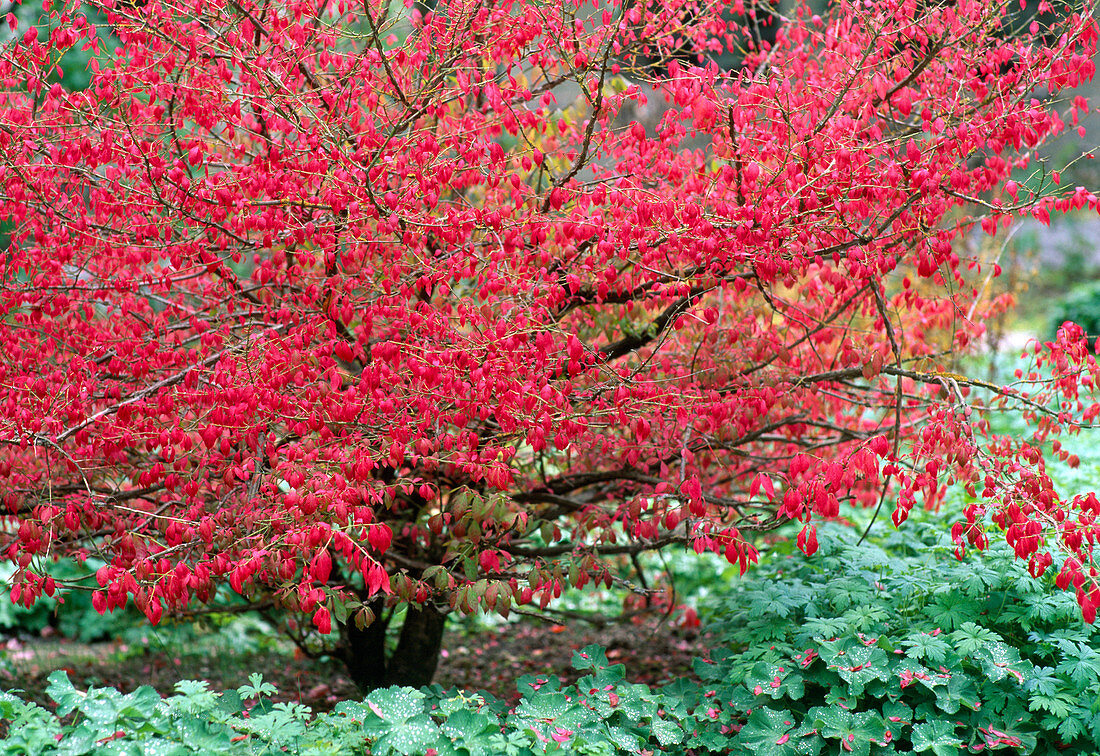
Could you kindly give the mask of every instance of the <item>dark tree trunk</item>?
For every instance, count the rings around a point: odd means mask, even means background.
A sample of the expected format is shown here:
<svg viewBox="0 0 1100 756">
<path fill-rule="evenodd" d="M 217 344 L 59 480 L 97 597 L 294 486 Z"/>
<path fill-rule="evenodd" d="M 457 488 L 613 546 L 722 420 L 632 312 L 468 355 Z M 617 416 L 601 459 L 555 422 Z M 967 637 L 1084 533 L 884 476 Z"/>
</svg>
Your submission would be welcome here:
<svg viewBox="0 0 1100 756">
<path fill-rule="evenodd" d="M 342 626 L 343 639 L 342 654 L 348 673 L 357 686 L 365 692 L 385 685 L 386 668 L 385 645 L 388 620 L 384 619 L 383 607 L 380 601 L 370 602 L 369 607 L 376 618 L 374 622 L 363 629 L 359 629 L 351 620 Z"/>
<path fill-rule="evenodd" d="M 417 687 L 430 684 L 437 668 L 446 619 L 446 615 L 430 604 L 419 606 L 409 606 L 393 657 L 389 660 L 386 677 L 388 685 L 402 684 Z"/>
<path fill-rule="evenodd" d="M 343 629 L 343 657 L 349 674 L 354 682 L 365 692 L 381 687 L 396 685 L 418 687 L 430 684 L 437 666 L 446 619 L 445 614 L 429 604 L 421 606 L 409 606 L 401 629 L 397 646 L 391 658 L 386 658 L 386 637 L 387 623 L 382 620 L 382 606 L 370 606 L 377 618 L 375 622 L 360 631 L 351 621 Z"/>
</svg>

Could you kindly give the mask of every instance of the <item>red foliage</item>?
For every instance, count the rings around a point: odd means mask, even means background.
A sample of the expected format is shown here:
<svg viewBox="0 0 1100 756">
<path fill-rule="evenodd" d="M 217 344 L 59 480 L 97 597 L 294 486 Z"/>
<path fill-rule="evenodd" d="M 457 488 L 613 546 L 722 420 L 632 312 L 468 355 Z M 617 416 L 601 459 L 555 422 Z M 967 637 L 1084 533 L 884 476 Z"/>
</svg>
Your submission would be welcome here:
<svg viewBox="0 0 1100 756">
<path fill-rule="evenodd" d="M 1010 34 L 1002 2 L 837 1 L 827 19 L 801 11 L 771 43 L 753 44 L 740 0 L 727 7 L 682 0 L 601 4 L 447 0 L 388 19 L 378 3 L 224 0 L 99 2 L 119 47 L 83 91 L 69 91 L 52 76 L 59 54 L 101 43 L 84 15 L 55 3 L 51 31 L 19 30 L 0 58 L 0 215 L 13 229 L 0 286 L 0 427 L 5 555 L 18 565 L 16 599 L 31 602 L 44 590 L 44 561 L 55 555 L 103 554 L 95 605 L 106 611 L 132 600 L 152 618 L 213 598 L 219 586 L 303 612 L 322 633 L 376 597 L 506 613 L 518 603 L 546 604 L 568 584 L 612 581 L 604 558 L 677 543 L 720 552 L 745 569 L 757 556 L 742 534 L 800 520 L 799 546 L 816 549 L 815 521 L 890 497 L 900 524 L 920 493 L 931 507 L 951 482 L 980 495 L 1018 554 L 1042 573 L 1049 543 L 1075 554 L 1058 576 L 1092 617 L 1100 600 L 1092 558 L 1096 497 L 1060 498 L 1043 472 L 1040 444 L 1096 418 L 1096 363 L 1074 326 L 1035 352 L 1035 371 L 1002 388 L 947 371 L 947 352 L 975 342 L 989 308 L 971 282 L 960 238 L 978 224 L 991 233 L 1014 216 L 1097 206 L 1094 194 L 1009 181 L 1009 173 L 1088 104 L 1038 100 L 1090 77 L 1097 30 L 1088 7 L 1048 28 Z M 1018 408 L 1036 431 L 1025 441 L 988 435 L 986 412 Z M 710 62 L 659 59 L 670 50 L 741 50 L 745 57 L 731 73 Z M 955 539 L 982 547 L 981 507 L 971 507 Z M 633 120 L 653 102 L 664 108 L 658 122 Z"/>
</svg>

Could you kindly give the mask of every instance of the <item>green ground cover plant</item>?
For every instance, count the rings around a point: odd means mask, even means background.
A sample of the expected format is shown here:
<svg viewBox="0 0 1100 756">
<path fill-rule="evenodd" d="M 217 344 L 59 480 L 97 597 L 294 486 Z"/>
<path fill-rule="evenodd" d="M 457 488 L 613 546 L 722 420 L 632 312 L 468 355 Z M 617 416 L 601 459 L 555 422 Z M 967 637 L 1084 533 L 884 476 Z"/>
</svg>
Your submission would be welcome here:
<svg viewBox="0 0 1100 756">
<path fill-rule="evenodd" d="M 651 0 L 603 3 L 441 0 L 432 3 L 211 0 L 180 3 L 51 0 L 8 14 L 0 55 L 0 246 L 5 251 L 0 317 L 0 556 L 12 566 L 7 595 L 26 608 L 72 589 L 88 592 L 97 615 L 131 606 L 152 624 L 202 611 L 279 610 L 296 642 L 329 636 L 325 649 L 362 689 L 431 682 L 451 616 L 545 611 L 566 589 L 614 585 L 621 559 L 680 546 L 715 553 L 744 570 L 757 560 L 756 534 L 789 523 L 812 554 L 817 528 L 850 504 L 873 508 L 886 491 L 900 521 L 918 498 L 939 498 L 946 481 L 985 482 L 985 497 L 1019 518 L 1021 551 L 1044 542 L 1074 552 L 1100 534 L 1100 522 L 1065 533 L 1027 503 L 1049 485 L 1038 448 L 1093 421 L 1100 373 L 1075 328 L 1034 356 L 1032 369 L 1000 386 L 960 371 L 954 355 L 968 352 L 1008 302 L 987 296 L 1000 269 L 974 235 L 996 236 L 1011 219 L 1100 206 L 1097 194 L 1059 183 L 1058 164 L 1036 164 L 1035 153 L 1090 108 L 1073 88 L 1094 73 L 1097 0 L 1074 0 L 1032 17 L 993 0 L 785 3 L 762 38 L 764 3 Z M 1002 440 L 975 420 L 990 408 L 1023 415 L 1032 433 Z M 1100 606 L 1100 587 L 1086 570 L 1078 599 L 1087 617 Z M 1095 500 L 1056 498 L 1058 518 L 1087 512 Z M 83 569 L 59 580 L 54 560 L 69 559 Z"/>
<path fill-rule="evenodd" d="M 77 691 L 64 673 L 54 673 L 48 693 L 57 705 L 55 712 L 26 702 L 13 692 L 0 696 L 0 717 L 10 724 L 0 753 L 284 753 L 459 754 L 626 753 L 709 754 L 929 753 L 938 756 L 986 752 L 1051 754 L 1095 752 L 1100 746 L 1100 655 L 1094 629 L 1081 620 L 1072 595 L 1053 589 L 1052 572 L 1035 579 L 1003 544 L 957 558 L 938 515 L 922 515 L 901 533 L 885 527 L 857 546 L 858 532 L 837 525 L 822 529 L 819 553 L 808 559 L 790 542 L 776 543 L 757 568 L 725 590 L 714 590 L 701 609 L 711 651 L 696 661 L 696 677 L 657 687 L 630 683 L 625 667 L 610 662 L 602 649 L 593 645 L 575 653 L 574 664 L 585 676 L 565 686 L 552 674 L 521 678 L 518 704 L 510 705 L 488 693 L 431 687 L 378 689 L 360 701 L 344 701 L 325 714 L 294 703 L 271 703 L 274 687 L 255 675 L 248 685 L 218 694 L 202 682 L 180 682 L 176 695 L 162 701 L 150 687 L 125 695 L 108 688 Z"/>
<path fill-rule="evenodd" d="M 807 560 L 784 543 L 748 579 L 714 602 L 708 613 L 718 639 L 711 660 L 697 665 L 706 693 L 713 693 L 717 719 L 739 729 L 739 741 L 753 752 L 782 754 L 830 752 L 951 754 L 997 750 L 1040 754 L 1096 752 L 1100 745 L 1100 661 L 1093 627 L 1079 619 L 1072 596 L 1054 591 L 1048 577 L 1034 579 L 1004 543 L 957 560 L 952 543 L 921 522 L 901 535 L 891 529 L 878 544 L 856 544 L 858 532 L 830 527 L 815 560 Z M 683 682 L 677 687 L 689 707 L 699 694 L 694 686 Z"/>
<path fill-rule="evenodd" d="M 693 713 L 662 714 L 663 693 L 625 682 L 623 665 L 611 665 L 597 646 L 576 653 L 575 666 L 590 672 L 575 685 L 562 689 L 551 677 L 528 677 L 519 682 L 523 697 L 513 709 L 485 694 L 467 694 L 434 686 L 417 690 L 401 686 L 374 691 L 360 702 L 343 701 L 330 713 L 314 715 L 308 707 L 268 700 L 277 691 L 258 674 L 237 690 L 214 694 L 204 682 L 181 681 L 176 695 L 163 701 L 149 686 L 125 695 L 113 689 L 76 690 L 63 671 L 53 675 L 49 692 L 58 706 L 54 713 L 8 693 L 0 695 L 0 715 L 13 726 L 0 752 L 14 754 L 94 754 L 276 753 L 317 754 L 346 753 L 397 754 L 501 754 L 638 752 L 652 741 L 661 749 L 682 744 L 693 725 Z"/>
</svg>

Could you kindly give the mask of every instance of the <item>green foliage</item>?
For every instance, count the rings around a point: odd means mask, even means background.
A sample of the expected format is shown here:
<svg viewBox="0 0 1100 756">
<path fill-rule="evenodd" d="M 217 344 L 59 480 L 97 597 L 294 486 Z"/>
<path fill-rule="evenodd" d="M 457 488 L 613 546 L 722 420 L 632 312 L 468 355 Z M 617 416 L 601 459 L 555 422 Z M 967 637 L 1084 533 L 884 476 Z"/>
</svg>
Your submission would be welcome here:
<svg viewBox="0 0 1100 756">
<path fill-rule="evenodd" d="M 74 45 L 61 54 L 53 52 L 54 68 L 49 81 L 58 81 L 71 90 L 84 90 L 91 84 L 90 61 L 94 58 L 105 67 L 110 64 L 111 52 L 120 41 L 111 33 L 111 28 L 103 11 L 90 3 L 75 3 L 75 13 L 85 16 L 96 29 L 98 45 L 94 51 L 82 45 Z M 0 31 L 0 36 L 9 37 L 17 36 L 30 26 L 38 27 L 40 38 L 46 38 L 50 33 L 64 25 L 40 3 L 18 3 L 10 5 L 4 14 L 11 12 L 19 21 L 19 29 L 9 35 L 7 27 Z"/>
<path fill-rule="evenodd" d="M 1054 338 L 1058 329 L 1062 323 L 1068 320 L 1080 325 L 1093 342 L 1100 334 L 1100 283 L 1092 283 L 1079 287 L 1052 308 L 1046 334 L 1047 338 Z"/>
<path fill-rule="evenodd" d="M 51 624 L 64 636 L 87 642 L 124 635 L 127 630 L 149 623 L 133 606 L 100 615 L 92 606 L 90 591 L 69 590 L 63 592 L 59 591 L 58 597 L 41 597 L 30 609 L 6 600 L 0 602 L 0 630 L 36 633 Z M 80 565 L 70 560 L 62 559 L 48 564 L 47 573 L 60 583 L 75 580 L 92 574 L 104 563 L 92 558 Z M 0 585 L 9 585 L 15 568 L 10 564 L 0 565 Z"/>
<path fill-rule="evenodd" d="M 623 666 L 610 664 L 600 648 L 593 646 L 576 653 L 575 666 L 589 673 L 574 686 L 561 690 L 556 680 L 532 677 L 520 680 L 521 701 L 512 709 L 488 695 L 444 691 L 439 685 L 424 689 L 390 688 L 373 691 L 361 702 L 342 701 L 331 713 L 314 715 L 309 706 L 270 702 L 276 688 L 255 673 L 238 689 L 214 694 L 205 682 L 185 681 L 177 684 L 177 695 L 163 700 L 148 685 L 126 695 L 110 688 L 77 690 L 64 672 L 53 673 L 47 693 L 57 704 L 55 713 L 25 702 L 12 693 L 0 693 L 0 720 L 7 720 L 10 736 L 0 744 L 1 754 L 91 754 L 288 753 L 301 754 L 368 753 L 377 756 L 425 754 L 481 756 L 559 753 L 612 754 L 667 748 L 666 753 L 681 753 L 687 730 L 695 726 L 692 712 L 661 713 L 670 704 L 663 693 L 625 682 Z"/>
<path fill-rule="evenodd" d="M 823 528 L 819 552 L 809 560 L 787 543 L 777 544 L 754 570 L 726 591 L 713 591 L 706 613 L 715 642 L 708 659 L 696 660 L 697 680 L 684 680 L 656 689 L 628 682 L 623 666 L 611 664 L 599 646 L 576 652 L 573 665 L 585 675 L 574 685 L 562 686 L 554 676 L 521 678 L 519 703 L 511 707 L 487 694 L 430 688 L 385 688 L 320 715 L 299 704 L 272 702 L 275 687 L 256 674 L 238 689 L 215 694 L 205 682 L 181 682 L 175 695 L 163 701 L 148 686 L 124 695 L 112 689 L 75 690 L 65 673 L 54 673 L 48 693 L 58 705 L 55 713 L 25 702 L 12 693 L 0 695 L 0 720 L 7 720 L 10 737 L 0 745 L 0 754 L 370 753 L 374 756 L 664 753 L 669 754 L 749 753 L 766 755 L 919 753 L 940 756 L 991 751 L 1045 754 L 1099 752 L 1100 738 L 1100 658 L 1093 629 L 1082 622 L 1073 597 L 1028 574 L 1003 543 L 958 561 L 942 536 L 943 524 L 911 522 L 900 532 L 857 546 L 851 529 Z"/>
<path fill-rule="evenodd" d="M 814 559 L 807 559 L 783 543 L 731 593 L 715 600 L 710 610 L 720 642 L 709 662 L 697 664 L 704 693 L 682 687 L 686 705 L 703 701 L 706 692 L 728 712 L 742 748 L 753 753 L 815 753 L 819 752 L 959 754 L 960 748 L 1043 754 L 1096 752 L 1100 747 L 1100 662 L 1092 627 L 1084 624 L 1072 595 L 1054 590 L 1047 579 L 1033 579 L 1004 543 L 957 561 L 941 525 L 912 523 L 878 543 L 857 545 L 851 529 L 829 528 Z"/>
</svg>

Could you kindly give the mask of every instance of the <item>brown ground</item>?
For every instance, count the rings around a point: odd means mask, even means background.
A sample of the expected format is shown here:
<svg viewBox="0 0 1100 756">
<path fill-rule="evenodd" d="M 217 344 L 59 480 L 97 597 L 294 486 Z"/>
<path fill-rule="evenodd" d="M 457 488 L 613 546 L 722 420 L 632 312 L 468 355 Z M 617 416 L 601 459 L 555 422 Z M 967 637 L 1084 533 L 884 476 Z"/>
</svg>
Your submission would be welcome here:
<svg viewBox="0 0 1100 756">
<path fill-rule="evenodd" d="M 246 684 L 250 672 L 259 672 L 280 690 L 275 700 L 301 702 L 319 711 L 329 709 L 341 700 L 362 697 L 337 663 L 306 658 L 283 642 L 265 650 L 234 653 L 219 649 L 202 649 L 201 643 L 185 642 L 182 648 L 140 649 L 120 641 L 86 644 L 55 637 L 7 640 L 8 672 L 0 674 L 0 690 L 26 690 L 26 696 L 47 705 L 46 678 L 55 669 L 66 669 L 76 687 L 112 686 L 126 693 L 145 683 L 153 686 L 163 695 L 170 695 L 176 682 L 183 679 L 208 680 L 215 691 Z M 448 688 L 483 689 L 505 699 L 515 698 L 515 681 L 523 675 L 555 673 L 566 680 L 575 679 L 571 665 L 573 651 L 595 642 L 606 647 L 611 661 L 625 664 L 630 681 L 657 684 L 691 673 L 692 657 L 703 653 L 697 639 L 657 618 L 641 624 L 612 625 L 596 630 L 582 623 L 572 626 L 524 623 L 474 635 L 448 632 L 435 681 Z"/>
</svg>

